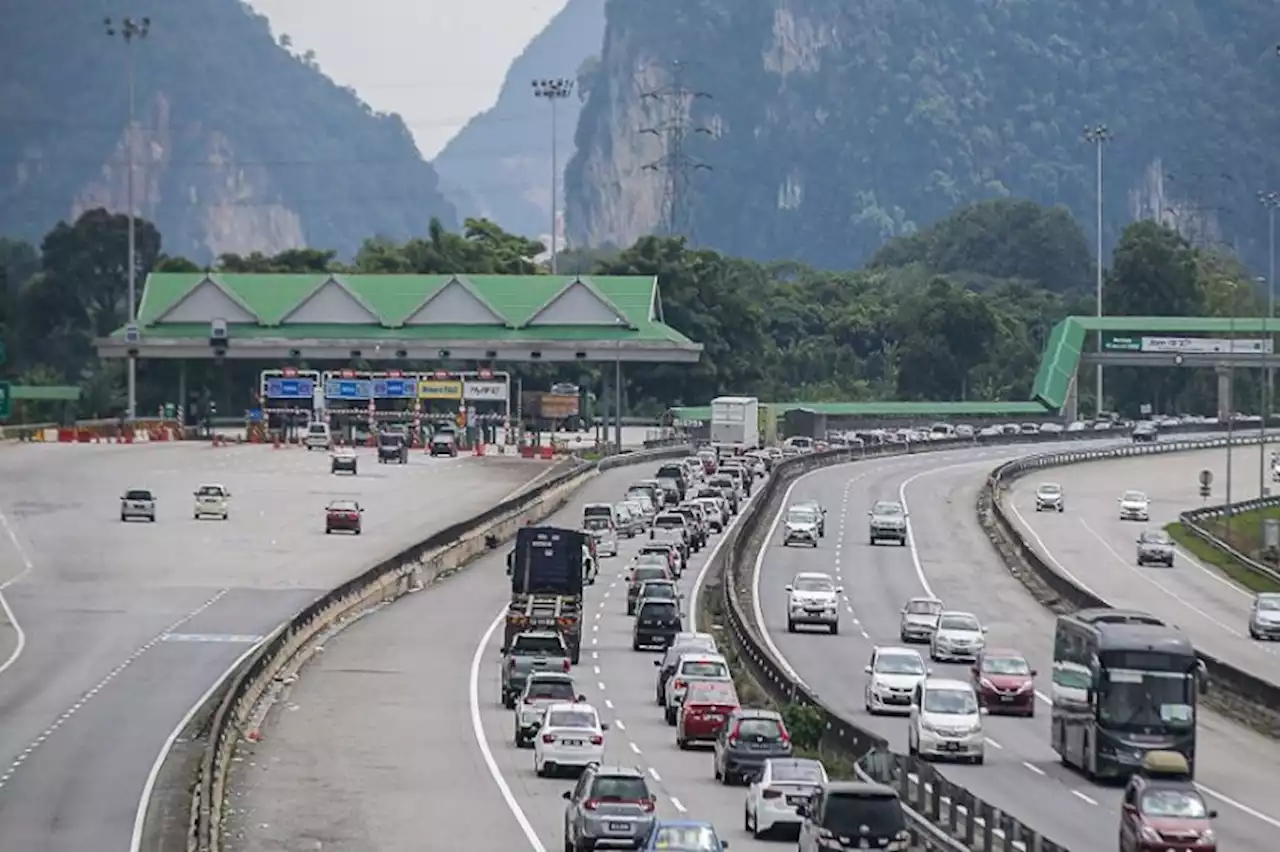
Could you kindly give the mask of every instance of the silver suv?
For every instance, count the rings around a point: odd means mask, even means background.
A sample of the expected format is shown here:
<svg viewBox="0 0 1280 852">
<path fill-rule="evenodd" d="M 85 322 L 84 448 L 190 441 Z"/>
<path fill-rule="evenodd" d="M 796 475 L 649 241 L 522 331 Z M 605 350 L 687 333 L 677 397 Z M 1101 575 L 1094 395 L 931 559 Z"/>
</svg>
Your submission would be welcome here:
<svg viewBox="0 0 1280 852">
<path fill-rule="evenodd" d="M 562 794 L 567 803 L 564 815 L 564 850 L 590 850 L 600 842 L 626 844 L 638 849 L 643 847 L 654 827 L 656 819 L 656 798 L 648 786 L 645 774 L 637 767 L 611 766 L 592 764 L 587 767 L 572 790 Z"/>
<path fill-rule="evenodd" d="M 1280 593 L 1260 593 L 1255 596 L 1251 609 L 1249 624 L 1249 633 L 1254 640 L 1271 640 L 1280 639 Z"/>
<path fill-rule="evenodd" d="M 1175 551 L 1173 541 L 1165 532 L 1157 530 L 1150 530 L 1142 532 L 1137 539 L 1137 565 L 1142 566 L 1149 564 L 1162 564 L 1169 568 L 1174 566 Z"/>
<path fill-rule="evenodd" d="M 906 546 L 908 514 L 902 504 L 895 501 L 877 501 L 869 513 L 869 543 L 874 546 L 883 540 L 897 541 L 900 546 Z"/>
<path fill-rule="evenodd" d="M 154 494 L 147 489 L 129 489 L 121 496 L 120 511 L 120 518 L 122 522 L 135 518 L 140 518 L 153 523 L 156 519 L 156 500 Z"/>
</svg>

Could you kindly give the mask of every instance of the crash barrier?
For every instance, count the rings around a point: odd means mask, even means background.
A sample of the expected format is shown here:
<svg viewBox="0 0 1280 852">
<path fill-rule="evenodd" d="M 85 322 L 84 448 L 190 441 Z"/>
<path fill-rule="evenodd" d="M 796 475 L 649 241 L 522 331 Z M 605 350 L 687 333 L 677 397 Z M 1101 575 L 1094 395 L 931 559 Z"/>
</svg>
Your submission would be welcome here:
<svg viewBox="0 0 1280 852">
<path fill-rule="evenodd" d="M 1251 500 L 1200 508 L 1182 512 L 1179 517 L 1183 526 L 1189 533 L 1215 549 L 1229 556 L 1250 572 L 1280 583 L 1280 571 L 1275 567 L 1267 565 L 1241 552 L 1208 530 L 1203 521 L 1214 518 L 1224 517 L 1229 513 L 1235 515 L 1266 508 L 1280 507 L 1280 496 L 1269 496 Z"/>
<path fill-rule="evenodd" d="M 1033 471 L 1056 466 L 1219 448 L 1227 446 L 1227 437 L 1178 441 L 1113 448 L 1052 453 L 1016 460 L 1000 466 L 991 473 L 979 499 L 979 516 L 985 522 L 988 511 L 992 523 L 984 525 L 1008 567 L 1048 607 L 1058 612 L 1111 605 L 1057 570 L 1038 552 L 1006 514 L 1002 504 L 1004 493 L 1012 481 Z M 1211 686 L 1208 699 L 1216 709 L 1244 724 L 1274 736 L 1280 734 L 1280 685 L 1264 680 L 1201 651 L 1196 651 L 1206 668 Z M 1231 438 L 1232 445 L 1256 445 L 1264 440 L 1260 434 Z M 1041 588 L 1037 589 L 1025 575 L 1029 571 Z M 1268 442 L 1280 440 L 1276 433 L 1265 437 Z"/>
<path fill-rule="evenodd" d="M 60 443 L 127 443 L 150 440 L 181 440 L 182 432 L 176 421 L 157 419 L 140 419 L 123 423 L 117 418 L 81 420 L 69 425 L 54 423 L 41 423 L 0 426 L 0 441 L 9 439 L 27 442 Z"/>
<path fill-rule="evenodd" d="M 378 605 L 417 590 L 494 547 L 528 521 L 542 520 L 560 507 L 579 486 L 600 472 L 623 466 L 688 454 L 688 446 L 650 451 L 627 452 L 587 465 L 578 465 L 466 521 L 454 525 L 380 563 L 322 596 L 274 631 L 209 698 L 183 734 L 183 740 L 199 742 L 199 764 L 192 788 L 185 831 L 180 836 L 163 834 L 167 818 L 153 802 L 148 805 L 145 827 L 149 837 L 158 831 L 162 839 L 147 846 L 169 852 L 221 852 L 222 818 L 229 770 L 242 735 L 251 740 L 247 726 L 260 700 L 284 679 L 285 671 L 296 666 L 321 634 Z"/>
<path fill-rule="evenodd" d="M 1115 438 L 1106 432 L 987 436 L 843 449 L 800 457 L 778 464 L 759 497 L 750 504 L 741 522 L 731 529 L 709 569 L 704 595 L 719 602 L 732 648 L 752 678 L 778 702 L 811 706 L 822 716 L 822 750 L 839 753 L 855 761 L 862 778 L 892 785 L 900 791 L 913 840 L 913 849 L 996 852 L 1069 852 L 1016 819 L 942 777 L 927 762 L 892 752 L 884 739 L 858 726 L 829 707 L 768 650 L 763 641 L 763 625 L 754 625 L 751 610 L 752 572 L 756 550 L 765 546 L 771 519 L 780 509 L 791 482 L 814 469 L 866 459 L 987 445 L 1010 445 Z M 699 629 L 708 630 L 714 626 L 702 623 Z"/>
</svg>

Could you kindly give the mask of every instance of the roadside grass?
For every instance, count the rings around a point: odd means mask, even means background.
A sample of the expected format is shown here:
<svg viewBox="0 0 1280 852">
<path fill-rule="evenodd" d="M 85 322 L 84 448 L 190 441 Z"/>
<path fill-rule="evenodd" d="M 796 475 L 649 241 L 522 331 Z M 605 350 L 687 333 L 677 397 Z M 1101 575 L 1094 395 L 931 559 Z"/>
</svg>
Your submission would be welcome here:
<svg viewBox="0 0 1280 852">
<path fill-rule="evenodd" d="M 1165 530 L 1179 546 L 1190 553 L 1201 563 L 1215 567 L 1232 580 L 1246 589 L 1257 592 L 1280 592 L 1280 584 L 1249 569 L 1233 557 L 1212 547 L 1190 533 L 1181 522 L 1167 524 Z M 1206 525 L 1210 532 L 1226 541 L 1238 550 L 1256 559 L 1261 548 L 1262 540 L 1262 520 L 1267 517 L 1280 517 L 1280 507 L 1235 515 L 1232 524 L 1232 535 L 1228 540 L 1225 533 L 1225 525 L 1215 523 Z M 1250 542 L 1257 542 L 1253 547 Z"/>
</svg>

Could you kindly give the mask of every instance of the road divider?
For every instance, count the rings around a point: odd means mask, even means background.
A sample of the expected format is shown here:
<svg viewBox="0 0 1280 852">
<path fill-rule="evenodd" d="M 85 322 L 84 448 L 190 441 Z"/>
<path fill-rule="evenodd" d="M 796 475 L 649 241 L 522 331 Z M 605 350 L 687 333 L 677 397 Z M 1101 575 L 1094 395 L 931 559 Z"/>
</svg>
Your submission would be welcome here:
<svg viewBox="0 0 1280 852">
<path fill-rule="evenodd" d="M 1274 495 L 1250 500 L 1199 508 L 1182 512 L 1179 518 L 1183 526 L 1191 535 L 1232 559 L 1242 567 L 1259 576 L 1280 584 L 1280 571 L 1254 559 L 1236 549 L 1232 545 L 1213 534 L 1204 524 L 1206 520 L 1224 517 L 1229 514 L 1237 515 L 1262 509 L 1280 507 L 1280 496 Z"/>
<path fill-rule="evenodd" d="M 228 774 L 238 742 L 258 736 L 252 726 L 261 702 L 296 672 L 314 651 L 319 639 L 379 606 L 426 587 L 512 537 L 521 525 L 546 518 L 563 505 L 574 491 L 601 472 L 618 467 L 689 454 L 688 446 L 620 453 L 594 463 L 574 466 L 514 496 L 476 517 L 454 525 L 397 554 L 320 597 L 272 633 L 197 704 L 158 760 L 139 808 L 132 852 L 145 848 L 171 852 L 221 852 L 222 824 Z M 190 794 L 175 802 L 171 796 L 152 796 L 157 776 L 171 778 L 188 772 Z"/>
<path fill-rule="evenodd" d="M 1011 573 L 1027 587 L 1041 604 L 1059 613 L 1092 607 L 1110 607 L 1109 603 L 1089 589 L 1046 554 L 1041 554 L 1007 515 L 1002 501 L 1011 482 L 1032 472 L 1050 467 L 1224 448 L 1229 444 L 1226 437 L 1142 444 L 1123 447 L 1075 450 L 1027 457 L 1002 464 L 991 473 L 977 503 L 979 519 Z M 1220 712 L 1266 735 L 1280 738 L 1280 685 L 1267 681 L 1202 651 L 1196 651 L 1207 671 L 1211 687 L 1204 700 Z M 1217 542 L 1216 546 L 1228 548 L 1195 521 L 1225 511 L 1225 507 L 1210 507 L 1181 514 L 1184 525 L 1195 534 Z M 1236 505 L 1238 511 L 1280 504 L 1280 498 L 1269 498 Z M 1259 434 L 1230 438 L 1232 446 L 1257 445 L 1265 439 Z M 1274 443 L 1278 436 L 1270 433 L 1265 440 Z M 1242 553 L 1236 557 L 1244 564 Z"/>
</svg>

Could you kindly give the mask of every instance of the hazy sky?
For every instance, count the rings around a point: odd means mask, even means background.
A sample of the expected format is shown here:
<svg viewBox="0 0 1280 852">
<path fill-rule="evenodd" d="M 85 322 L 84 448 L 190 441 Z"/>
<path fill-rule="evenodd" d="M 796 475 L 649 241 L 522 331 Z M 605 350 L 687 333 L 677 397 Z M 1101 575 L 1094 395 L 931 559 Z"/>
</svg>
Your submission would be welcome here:
<svg viewBox="0 0 1280 852">
<path fill-rule="evenodd" d="M 352 86 L 374 109 L 401 113 L 423 154 L 429 160 L 475 114 L 493 105 L 509 64 L 565 4 L 564 0 L 316 0 L 249 0 L 251 6 L 268 17 L 276 34 L 288 33 L 297 51 L 314 50 L 321 68 L 340 84 Z"/>
</svg>

